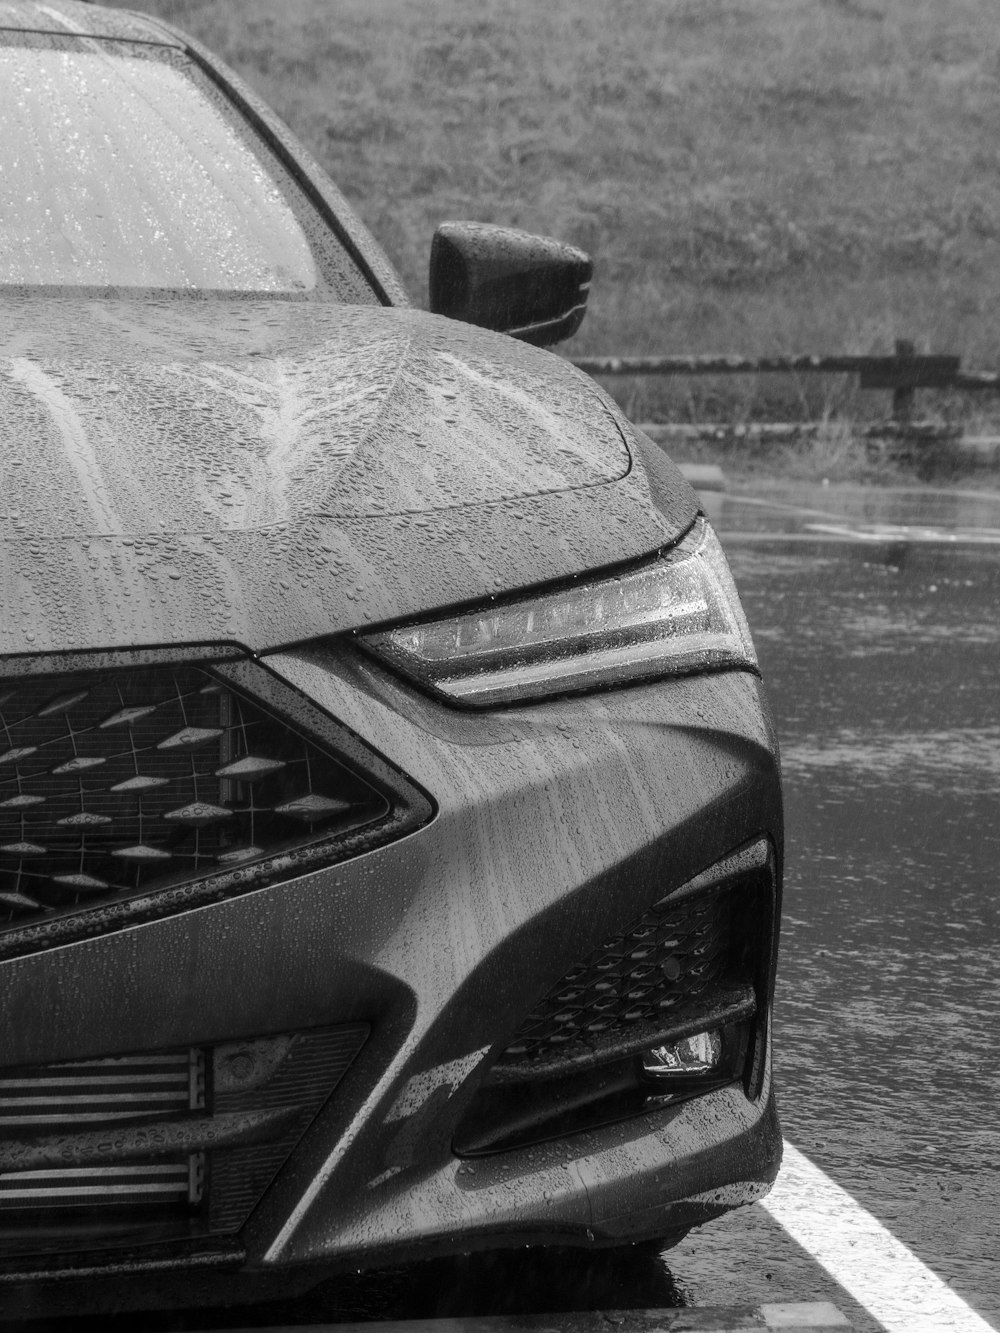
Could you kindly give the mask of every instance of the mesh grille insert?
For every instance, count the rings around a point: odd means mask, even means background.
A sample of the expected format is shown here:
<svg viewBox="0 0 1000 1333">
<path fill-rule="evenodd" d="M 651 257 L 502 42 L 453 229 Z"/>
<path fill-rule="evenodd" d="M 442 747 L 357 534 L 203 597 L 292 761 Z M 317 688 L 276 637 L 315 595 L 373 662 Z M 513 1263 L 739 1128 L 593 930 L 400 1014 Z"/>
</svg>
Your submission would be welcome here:
<svg viewBox="0 0 1000 1333">
<path fill-rule="evenodd" d="M 333 756 L 200 667 L 169 667 L 18 679 L 0 686 L 0 927 L 239 867 L 377 819 L 390 807 L 382 795 Z"/>
<path fill-rule="evenodd" d="M 746 1096 L 757 1099 L 766 1051 L 766 1003 L 773 971 L 774 922 L 778 887 L 774 849 L 769 837 L 759 835 L 668 892 L 562 976 L 535 1005 L 481 1081 L 456 1128 L 453 1146 L 459 1156 L 480 1156 L 596 1129 L 680 1100 L 704 1095 L 741 1078 Z M 642 1055 L 652 1047 L 710 1029 L 720 1035 L 720 1059 L 716 1068 L 668 1084 L 644 1073 Z"/>
<path fill-rule="evenodd" d="M 686 1014 L 700 1006 L 713 1006 L 752 981 L 759 962 L 756 944 L 760 932 L 753 924 L 762 907 L 759 895 L 727 884 L 673 901 L 669 896 L 632 923 L 627 931 L 604 944 L 565 976 L 525 1018 L 513 1041 L 501 1054 L 497 1067 L 530 1069 L 556 1060 L 572 1061 L 627 1040 L 631 1031 L 642 1033 L 669 1026 L 675 1015 Z"/>
</svg>

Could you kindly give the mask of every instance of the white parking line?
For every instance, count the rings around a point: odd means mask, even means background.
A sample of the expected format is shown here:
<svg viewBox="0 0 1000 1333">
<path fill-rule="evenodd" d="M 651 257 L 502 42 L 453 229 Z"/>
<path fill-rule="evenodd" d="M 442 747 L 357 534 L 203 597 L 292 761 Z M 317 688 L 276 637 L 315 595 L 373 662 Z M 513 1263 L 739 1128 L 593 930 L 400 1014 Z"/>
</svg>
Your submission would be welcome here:
<svg viewBox="0 0 1000 1333">
<path fill-rule="evenodd" d="M 841 1187 L 786 1141 L 782 1168 L 774 1188 L 760 1205 L 889 1333 L 997 1333 L 994 1329 Z"/>
</svg>

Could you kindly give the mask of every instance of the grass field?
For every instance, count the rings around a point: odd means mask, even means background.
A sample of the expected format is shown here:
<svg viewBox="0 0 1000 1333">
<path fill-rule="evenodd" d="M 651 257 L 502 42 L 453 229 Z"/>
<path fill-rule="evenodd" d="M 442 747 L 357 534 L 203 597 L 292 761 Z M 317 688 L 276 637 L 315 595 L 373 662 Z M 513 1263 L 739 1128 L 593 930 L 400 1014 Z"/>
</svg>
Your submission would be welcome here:
<svg viewBox="0 0 1000 1333">
<path fill-rule="evenodd" d="M 474 217 L 559 235 L 590 250 L 597 264 L 591 309 L 570 353 L 889 351 L 896 337 L 911 337 L 921 349 L 958 352 L 974 368 L 1000 366 L 1000 25 L 994 0 L 604 0 L 216 0 L 137 0 L 207 41 L 277 108 L 339 182 L 389 252 L 418 302 L 424 300 L 430 236 L 439 219 Z M 702 387 L 701 411 L 766 415 L 768 388 L 742 382 Z M 640 418 L 658 407 L 652 381 L 621 385 L 625 407 Z M 847 390 L 826 385 L 820 410 L 838 411 Z"/>
</svg>

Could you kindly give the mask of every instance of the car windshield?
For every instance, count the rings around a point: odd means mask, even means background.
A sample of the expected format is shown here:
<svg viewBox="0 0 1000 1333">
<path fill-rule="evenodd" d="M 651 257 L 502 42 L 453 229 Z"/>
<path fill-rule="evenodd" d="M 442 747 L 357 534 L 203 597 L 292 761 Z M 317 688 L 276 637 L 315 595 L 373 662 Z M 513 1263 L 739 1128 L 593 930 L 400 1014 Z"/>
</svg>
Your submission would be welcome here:
<svg viewBox="0 0 1000 1333">
<path fill-rule="evenodd" d="M 311 294 L 324 279 L 304 227 L 301 193 L 278 163 L 181 52 L 165 46 L 0 32 L 0 115 L 6 131 L 0 140 L 0 284 L 16 288 L 170 289 L 179 291 L 297 295 Z M 343 255 L 345 299 L 357 299 L 358 274 L 345 272 L 350 261 Z"/>
</svg>

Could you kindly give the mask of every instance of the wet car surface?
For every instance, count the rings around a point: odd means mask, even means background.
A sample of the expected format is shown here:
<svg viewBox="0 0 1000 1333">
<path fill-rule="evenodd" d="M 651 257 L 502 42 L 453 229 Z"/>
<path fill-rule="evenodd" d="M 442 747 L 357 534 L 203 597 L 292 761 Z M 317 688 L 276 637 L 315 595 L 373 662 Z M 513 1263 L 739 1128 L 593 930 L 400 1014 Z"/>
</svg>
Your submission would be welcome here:
<svg viewBox="0 0 1000 1333">
<path fill-rule="evenodd" d="M 584 374 L 536 347 L 578 325 L 590 261 L 556 243 L 467 223 L 439 233 L 439 275 L 502 270 L 504 291 L 554 291 L 539 304 L 483 296 L 475 310 L 492 331 L 410 309 L 387 261 L 327 180 L 251 93 L 166 26 L 85 4 L 0 3 L 12 180 L 35 179 L 23 145 L 52 170 L 17 198 L 19 239 L 1 247 L 0 409 L 5 413 L 0 724 L 0 1244 L 7 1315 L 227 1301 L 307 1288 L 329 1272 L 521 1244 L 608 1246 L 679 1234 L 766 1193 L 781 1157 L 768 1036 L 782 870 L 781 803 L 774 739 L 753 648 L 719 543 L 682 476 Z M 122 208 L 107 211 L 106 181 L 122 174 Z M 69 146 L 55 130 L 82 105 Z"/>
<path fill-rule="evenodd" d="M 785 1135 L 855 1197 L 977 1310 L 1000 1328 L 1000 1295 L 994 1263 L 998 1194 L 994 1107 L 998 1092 L 990 1042 L 998 1017 L 993 961 L 996 932 L 996 607 L 1000 598 L 1000 495 L 777 485 L 707 497 L 739 579 L 769 682 L 786 765 L 786 801 L 791 832 L 782 964 L 777 995 L 777 1070 Z M 757 1205 L 700 1228 L 663 1256 L 646 1246 L 632 1252 L 477 1255 L 328 1283 L 302 1302 L 202 1313 L 188 1327 L 312 1324 L 334 1321 L 593 1309 L 731 1306 L 768 1301 L 831 1301 L 864 1333 L 883 1327 Z M 163 1315 L 155 1327 L 181 1327 L 177 1316 Z"/>
</svg>

